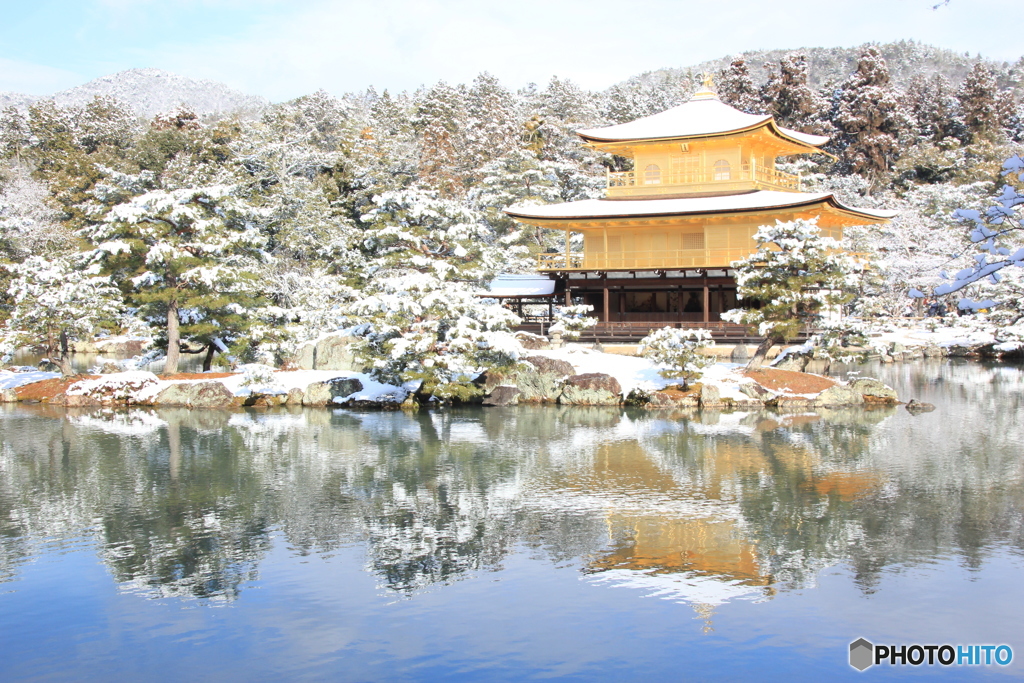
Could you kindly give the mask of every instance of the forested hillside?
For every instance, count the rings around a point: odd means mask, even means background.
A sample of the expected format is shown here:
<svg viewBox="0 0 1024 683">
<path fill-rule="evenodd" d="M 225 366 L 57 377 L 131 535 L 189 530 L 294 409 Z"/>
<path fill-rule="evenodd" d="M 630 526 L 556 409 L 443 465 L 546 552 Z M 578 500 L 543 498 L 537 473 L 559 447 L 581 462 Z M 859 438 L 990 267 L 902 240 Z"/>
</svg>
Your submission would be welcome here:
<svg viewBox="0 0 1024 683">
<path fill-rule="evenodd" d="M 183 106 L 140 118 L 139 108 L 98 89 L 89 100 L 38 100 L 25 110 L 9 105 L 0 119 L 0 226 L 6 345 L 45 342 L 54 349 L 60 332 L 84 337 L 99 330 L 153 332 L 174 351 L 179 334 L 218 354 L 285 359 L 299 343 L 340 327 L 358 325 L 383 377 L 417 376 L 448 385 L 501 349 L 510 314 L 473 298 L 473 289 L 500 271 L 528 271 L 531 252 L 560 249 L 561 235 L 518 229 L 501 211 L 514 203 L 567 201 L 602 195 L 605 169 L 623 170 L 627 161 L 584 149 L 573 130 L 635 119 L 683 102 L 698 85 L 695 69 L 648 73 L 602 92 L 590 92 L 561 77 L 514 93 L 485 72 L 468 84 L 438 83 L 411 93 L 365 92 L 336 97 L 321 91 L 253 113 L 258 101 L 247 102 L 245 114 L 200 115 Z M 899 209 L 895 222 L 851 234 L 855 250 L 872 254 L 875 265 L 863 282 L 856 309 L 865 315 L 902 313 L 911 287 L 926 291 L 940 282 L 940 270 L 956 270 L 972 263 L 968 229 L 951 215 L 958 208 L 983 209 L 1004 185 L 1003 161 L 1021 152 L 1024 130 L 1022 64 L 992 64 L 909 42 L 851 51 L 813 50 L 736 58 L 713 74 L 721 99 L 747 112 L 772 113 L 783 126 L 831 136 L 830 154 L 789 162 L 787 170 L 803 174 L 806 190 L 834 191 L 853 204 Z M 972 285 L 977 299 L 992 295 L 1020 309 L 1022 278 L 1011 267 L 1000 284 Z M 63 312 L 54 322 L 39 319 L 46 305 Z M 1013 326 L 1019 315 L 1006 315 L 998 323 Z"/>
</svg>

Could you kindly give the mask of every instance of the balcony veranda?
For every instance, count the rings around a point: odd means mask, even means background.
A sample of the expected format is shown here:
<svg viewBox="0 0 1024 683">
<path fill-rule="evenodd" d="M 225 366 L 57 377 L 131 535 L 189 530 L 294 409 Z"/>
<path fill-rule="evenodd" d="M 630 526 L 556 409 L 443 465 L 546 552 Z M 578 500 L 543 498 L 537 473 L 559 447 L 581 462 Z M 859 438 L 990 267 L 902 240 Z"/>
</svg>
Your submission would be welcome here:
<svg viewBox="0 0 1024 683">
<path fill-rule="evenodd" d="M 783 172 L 769 167 L 743 164 L 737 167 L 733 166 L 727 170 L 703 166 L 675 171 L 645 171 L 607 172 L 607 194 L 608 198 L 621 197 L 674 195 L 705 192 L 724 193 L 757 190 L 800 191 L 801 181 L 799 176 Z"/>
</svg>

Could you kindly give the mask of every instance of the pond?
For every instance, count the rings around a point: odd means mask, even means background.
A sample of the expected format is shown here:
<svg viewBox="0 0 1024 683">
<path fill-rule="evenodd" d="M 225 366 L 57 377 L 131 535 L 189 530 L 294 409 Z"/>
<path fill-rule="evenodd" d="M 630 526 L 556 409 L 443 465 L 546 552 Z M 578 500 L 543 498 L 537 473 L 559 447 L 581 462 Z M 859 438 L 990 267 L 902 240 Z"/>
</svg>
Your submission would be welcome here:
<svg viewBox="0 0 1024 683">
<path fill-rule="evenodd" d="M 78 411 L 35 405 L 0 405 L 0 679 L 151 680 L 623 680 L 886 677 L 940 673 L 950 678 L 1021 675 L 1024 625 L 1024 374 L 1020 367 L 937 360 L 915 364 L 857 368 L 938 409 L 915 417 L 901 407 L 799 413 L 657 412 L 590 408 L 524 407 L 423 412 L 416 415 L 309 409 L 224 412 L 150 409 Z M 1007 644 L 1016 656 L 1008 666 L 877 666 L 862 675 L 848 665 L 849 644 L 859 638 L 883 644 Z"/>
</svg>

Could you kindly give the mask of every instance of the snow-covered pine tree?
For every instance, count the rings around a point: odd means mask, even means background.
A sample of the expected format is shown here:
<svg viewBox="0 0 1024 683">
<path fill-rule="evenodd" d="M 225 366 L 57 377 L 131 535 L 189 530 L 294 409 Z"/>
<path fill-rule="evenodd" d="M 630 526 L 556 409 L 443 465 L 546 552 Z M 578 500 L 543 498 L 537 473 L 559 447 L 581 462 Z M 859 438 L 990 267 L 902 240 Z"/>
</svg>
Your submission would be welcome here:
<svg viewBox="0 0 1024 683">
<path fill-rule="evenodd" d="M 952 86 L 943 74 L 936 74 L 929 78 L 919 74 L 914 76 L 906 88 L 902 98 L 904 107 L 914 122 L 917 136 L 937 144 L 950 137 L 960 138 L 966 134 L 961 112 L 960 103 Z"/>
<path fill-rule="evenodd" d="M 729 67 L 719 72 L 717 79 L 717 91 L 720 99 L 725 103 L 747 113 L 754 114 L 766 114 L 767 110 L 759 92 L 750 75 L 748 67 L 744 58 L 738 57 L 731 62 Z"/>
<path fill-rule="evenodd" d="M 554 203 L 560 201 L 557 184 L 557 175 L 550 162 L 541 162 L 531 150 L 522 148 L 510 151 L 502 158 L 494 160 L 481 169 L 482 181 L 470 191 L 469 200 L 503 244 L 525 245 L 533 252 L 544 251 L 548 244 L 550 231 L 539 228 L 529 228 L 517 225 L 503 210 L 513 205 L 530 205 Z M 517 272 L 527 264 L 517 264 L 512 252 L 503 269 Z"/>
<path fill-rule="evenodd" d="M 963 118 L 966 128 L 965 143 L 971 143 L 981 139 L 988 139 L 995 135 L 999 127 L 999 121 L 996 101 L 997 85 L 995 75 L 989 67 L 982 62 L 977 62 L 969 72 L 957 94 L 963 113 Z"/>
<path fill-rule="evenodd" d="M 209 358 L 241 339 L 251 321 L 249 309 L 259 298 L 253 271 L 267 240 L 258 227 L 254 210 L 238 195 L 239 187 L 227 185 L 212 186 L 148 191 L 113 207 L 99 224 L 82 229 L 82 235 L 96 245 L 92 258 L 124 288 L 130 301 L 152 320 L 164 320 L 167 349 L 166 374 L 176 373 L 182 337 L 205 343 Z"/>
<path fill-rule="evenodd" d="M 43 346 L 48 357 L 58 363 L 64 376 L 74 374 L 70 362 L 69 339 L 88 339 L 104 324 L 116 319 L 122 306 L 119 290 L 111 283 L 110 278 L 98 275 L 98 268 L 86 269 L 80 254 L 78 258 L 58 256 L 48 259 L 41 256 L 30 256 L 20 263 L 3 266 L 14 275 L 9 285 L 9 293 L 14 301 L 11 315 L 0 332 L 0 354 L 8 361 L 15 351 L 22 346 Z"/>
<path fill-rule="evenodd" d="M 418 178 L 421 185 L 436 190 L 446 197 L 462 197 L 465 193 L 466 168 L 465 162 L 467 113 L 465 107 L 463 92 L 440 81 L 420 96 L 416 104 L 416 112 L 412 122 L 417 135 L 419 154 Z"/>
<path fill-rule="evenodd" d="M 867 177 L 870 183 L 869 188 L 877 187 L 881 180 L 891 169 L 899 152 L 899 134 L 909 125 L 909 120 L 890 81 L 888 68 L 878 49 L 870 45 L 858 61 L 857 70 L 843 85 L 836 122 L 843 135 L 845 146 L 842 159 L 853 171 Z"/>
<path fill-rule="evenodd" d="M 768 111 L 781 125 L 805 132 L 828 135 L 831 129 L 828 119 L 830 103 L 808 85 L 808 63 L 805 54 L 792 53 L 787 55 L 779 61 L 778 70 L 771 64 L 765 65 L 769 77 L 761 92 L 761 98 L 766 104 Z"/>
<path fill-rule="evenodd" d="M 724 313 L 723 319 L 747 325 L 763 339 L 747 366 L 748 370 L 759 370 L 771 347 L 796 337 L 801 331 L 819 324 L 824 314 L 850 301 L 860 270 L 853 258 L 842 252 L 840 243 L 832 238 L 823 236 L 816 220 L 797 220 L 761 226 L 754 236 L 759 250 L 745 259 L 731 263 L 736 275 L 738 297 L 758 307 L 738 309 Z"/>
<path fill-rule="evenodd" d="M 603 192 L 605 168 L 601 164 L 598 156 L 579 143 L 575 130 L 603 124 L 594 95 L 568 80 L 553 78 L 545 90 L 541 92 L 535 105 L 534 120 L 539 123 L 531 132 L 539 161 L 548 163 L 558 179 L 559 195 L 563 201 L 598 197 Z M 612 163 L 611 158 L 606 158 L 607 163 Z"/>
<path fill-rule="evenodd" d="M 467 118 L 465 135 L 467 147 L 465 151 L 466 161 L 469 168 L 469 182 L 474 184 L 480 180 L 482 168 L 493 161 L 499 161 L 519 147 L 521 136 L 520 111 L 512 94 L 491 74 L 484 72 L 476 77 L 467 92 L 466 101 Z"/>
<path fill-rule="evenodd" d="M 436 192 L 414 188 L 383 194 L 375 199 L 377 206 L 362 218 L 366 226 L 364 280 L 360 297 L 348 308 L 363 340 L 359 352 L 373 364 L 373 374 L 382 381 L 393 383 L 419 381 L 421 396 L 464 400 L 480 392 L 471 382 L 486 367 L 509 364 L 518 356 L 518 346 L 509 330 L 519 320 L 511 311 L 476 295 L 481 285 L 495 275 L 502 258 L 499 245 L 488 244 L 488 233 L 479 216 L 456 201 L 440 198 Z"/>
</svg>

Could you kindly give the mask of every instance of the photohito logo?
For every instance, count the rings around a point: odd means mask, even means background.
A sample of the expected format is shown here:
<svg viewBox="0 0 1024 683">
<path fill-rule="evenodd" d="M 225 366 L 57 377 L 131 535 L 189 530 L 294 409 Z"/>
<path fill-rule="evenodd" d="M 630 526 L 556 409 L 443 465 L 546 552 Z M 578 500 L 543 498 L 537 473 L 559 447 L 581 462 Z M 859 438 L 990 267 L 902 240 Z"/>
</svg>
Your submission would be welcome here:
<svg viewBox="0 0 1024 683">
<path fill-rule="evenodd" d="M 849 664 L 859 671 L 863 671 L 873 665 L 887 663 L 892 666 L 899 665 L 930 665 L 985 666 L 996 665 L 1005 666 L 1011 663 L 1013 656 L 1012 648 L 1007 645 L 922 645 L 918 644 L 904 645 L 875 645 L 862 637 L 849 644 Z"/>
</svg>

